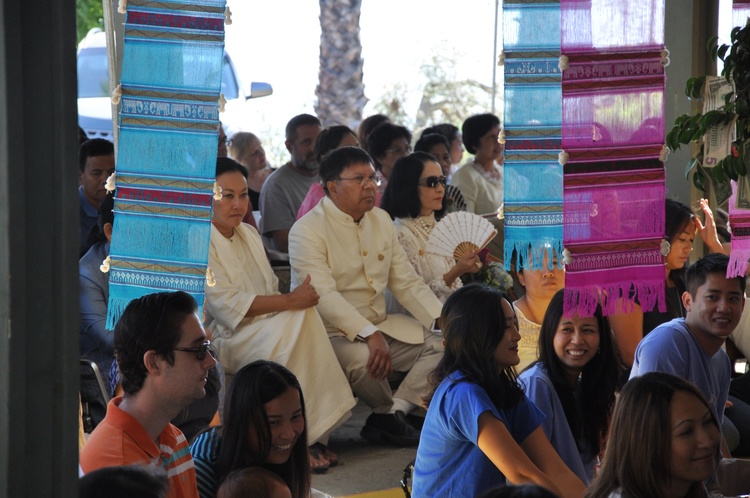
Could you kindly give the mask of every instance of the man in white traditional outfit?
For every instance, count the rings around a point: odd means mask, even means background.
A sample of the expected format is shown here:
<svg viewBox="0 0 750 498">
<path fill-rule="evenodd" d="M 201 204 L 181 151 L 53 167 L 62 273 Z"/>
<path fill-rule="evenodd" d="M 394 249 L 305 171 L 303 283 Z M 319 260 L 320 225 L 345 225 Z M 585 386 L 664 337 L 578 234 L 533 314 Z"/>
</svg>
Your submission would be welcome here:
<svg viewBox="0 0 750 498">
<path fill-rule="evenodd" d="M 231 375 L 247 364 L 259 359 L 272 360 L 285 366 L 298 377 L 305 399 L 309 443 L 327 442 L 327 435 L 349 416 L 355 402 L 342 370 L 328 341 L 324 325 L 314 307 L 319 298 L 308 276 L 292 293 L 281 295 L 278 291 L 278 281 L 269 264 L 258 232 L 251 226 L 241 222 L 248 208 L 247 169 L 229 158 L 218 158 L 216 180 L 221 190 L 221 200 L 214 200 L 209 258 L 209 265 L 215 280 L 215 285 L 208 284 L 205 289 L 206 328 L 211 332 L 215 351 L 227 375 Z"/>
<path fill-rule="evenodd" d="M 441 303 L 414 270 L 398 241 L 392 221 L 386 212 L 374 206 L 378 181 L 370 156 L 358 147 L 344 147 L 333 152 L 322 161 L 320 174 L 327 196 L 311 211 L 293 225 L 289 235 L 290 260 L 292 268 L 292 287 L 301 286 L 309 275 L 320 297 L 317 308 L 326 325 L 330 341 L 355 393 L 373 409 L 362 431 L 362 436 L 371 441 L 407 446 L 418 443 L 419 432 L 407 422 L 406 416 L 421 402 L 420 395 L 426 388 L 428 375 L 436 366 L 443 354 L 441 339 L 430 331 L 441 310 Z M 400 314 L 387 315 L 383 292 L 387 287 L 396 298 L 415 318 Z M 387 378 L 393 372 L 405 373 L 404 378 L 395 394 L 391 392 Z"/>
</svg>

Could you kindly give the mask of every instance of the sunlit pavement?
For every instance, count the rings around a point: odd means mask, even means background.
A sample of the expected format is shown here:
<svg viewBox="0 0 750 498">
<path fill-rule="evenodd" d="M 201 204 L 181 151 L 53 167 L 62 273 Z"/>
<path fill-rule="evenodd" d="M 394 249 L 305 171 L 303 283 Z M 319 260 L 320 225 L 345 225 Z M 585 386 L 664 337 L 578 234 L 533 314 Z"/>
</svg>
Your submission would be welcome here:
<svg viewBox="0 0 750 498">
<path fill-rule="evenodd" d="M 338 455 L 340 463 L 325 474 L 313 476 L 312 487 L 336 497 L 365 494 L 359 498 L 401 498 L 405 496 L 399 487 L 404 468 L 416 457 L 416 448 L 400 448 L 371 444 L 360 437 L 359 433 L 371 410 L 364 403 L 359 402 L 353 411 L 352 417 L 332 434 L 329 443 L 331 450 Z M 369 493 L 369 492 L 389 490 L 381 493 Z"/>
</svg>

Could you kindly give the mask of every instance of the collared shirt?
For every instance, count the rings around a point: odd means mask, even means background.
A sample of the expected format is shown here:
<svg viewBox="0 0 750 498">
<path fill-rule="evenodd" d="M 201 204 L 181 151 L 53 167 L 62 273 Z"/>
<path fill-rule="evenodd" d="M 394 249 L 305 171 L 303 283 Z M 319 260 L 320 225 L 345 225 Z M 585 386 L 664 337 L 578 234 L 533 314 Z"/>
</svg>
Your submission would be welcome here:
<svg viewBox="0 0 750 498">
<path fill-rule="evenodd" d="M 98 209 L 94 207 L 90 204 L 83 191 L 83 186 L 79 186 L 79 251 L 82 253 L 89 249 L 86 245 L 89 233 L 93 227 L 97 224 L 98 218 Z"/>
<path fill-rule="evenodd" d="M 119 408 L 123 398 L 116 397 L 109 402 L 105 418 L 94 430 L 80 453 L 80 465 L 85 473 L 106 467 L 137 464 L 141 464 L 159 467 L 166 471 L 169 482 L 169 498 L 198 498 L 195 468 L 186 438 L 174 425 L 168 424 L 159 436 L 157 445 L 136 419 Z"/>
</svg>

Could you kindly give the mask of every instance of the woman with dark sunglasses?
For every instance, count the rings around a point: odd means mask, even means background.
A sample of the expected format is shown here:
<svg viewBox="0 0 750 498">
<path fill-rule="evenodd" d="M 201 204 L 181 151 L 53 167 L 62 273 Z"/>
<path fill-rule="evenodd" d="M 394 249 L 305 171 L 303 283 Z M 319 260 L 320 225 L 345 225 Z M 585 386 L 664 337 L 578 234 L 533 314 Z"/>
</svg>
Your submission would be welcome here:
<svg viewBox="0 0 750 498">
<path fill-rule="evenodd" d="M 400 242 L 416 271 L 430 287 L 438 298 L 444 302 L 450 294 L 462 285 L 459 277 L 466 273 L 476 273 L 482 266 L 477 254 L 472 252 L 458 260 L 427 253 L 427 241 L 437 221 L 445 212 L 445 193 L 447 181 L 440 166 L 434 156 L 424 152 L 416 152 L 396 161 L 391 174 L 391 179 L 381 201 L 381 207 L 391 215 Z M 389 312 L 397 312 L 400 305 L 393 299 L 389 299 L 388 306 Z"/>
</svg>

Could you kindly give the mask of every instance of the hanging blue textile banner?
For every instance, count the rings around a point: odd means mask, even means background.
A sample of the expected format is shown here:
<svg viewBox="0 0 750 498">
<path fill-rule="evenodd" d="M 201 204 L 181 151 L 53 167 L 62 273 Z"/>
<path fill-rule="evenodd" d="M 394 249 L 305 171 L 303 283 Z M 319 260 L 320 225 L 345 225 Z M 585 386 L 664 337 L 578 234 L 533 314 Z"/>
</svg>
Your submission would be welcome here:
<svg viewBox="0 0 750 498">
<path fill-rule="evenodd" d="M 224 46 L 225 0 L 128 0 L 124 39 L 120 99 L 118 154 L 116 168 L 115 218 L 111 245 L 107 328 L 112 329 L 130 300 L 155 292 L 181 290 L 191 294 L 202 308 L 209 246 L 211 211 L 218 141 L 219 105 Z"/>
<path fill-rule="evenodd" d="M 553 261 L 552 249 L 556 252 L 558 265 L 562 268 L 563 214 L 563 173 L 558 158 L 561 148 L 562 104 L 560 58 L 560 0 L 503 0 L 503 46 L 505 93 L 504 129 L 505 143 L 504 217 L 505 223 L 504 266 L 509 271 L 515 251 L 517 268 L 541 269 L 545 251 L 548 255 L 548 267 Z"/>
</svg>

